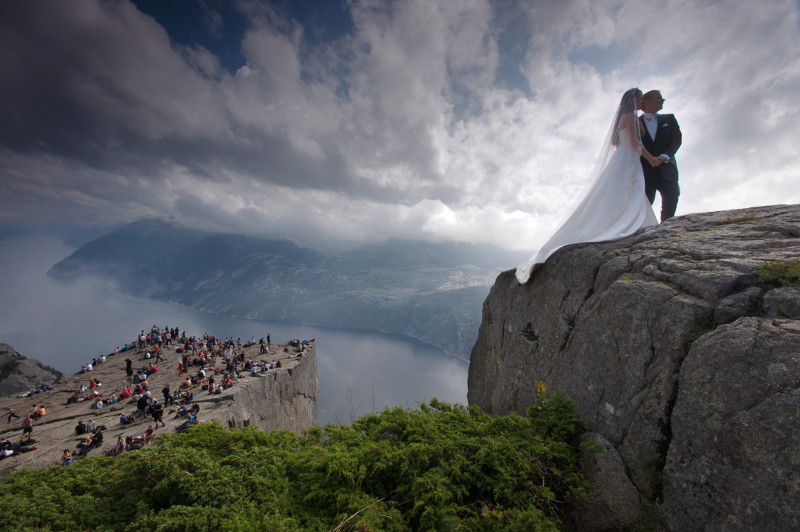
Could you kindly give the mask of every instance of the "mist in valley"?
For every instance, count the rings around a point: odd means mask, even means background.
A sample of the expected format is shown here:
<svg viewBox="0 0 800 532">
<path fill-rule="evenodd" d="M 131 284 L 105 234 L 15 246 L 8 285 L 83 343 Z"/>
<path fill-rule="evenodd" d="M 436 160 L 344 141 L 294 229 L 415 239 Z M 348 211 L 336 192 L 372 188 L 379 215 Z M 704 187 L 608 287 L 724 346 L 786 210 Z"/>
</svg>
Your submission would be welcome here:
<svg viewBox="0 0 800 532">
<path fill-rule="evenodd" d="M 57 239 L 48 237 L 13 237 L 0 241 L 0 301 L 0 343 L 8 343 L 21 354 L 66 373 L 74 372 L 91 359 L 133 340 L 139 331 L 155 325 L 177 327 L 191 335 L 212 334 L 219 337 L 260 338 L 270 334 L 273 342 L 285 342 L 291 338 L 316 339 L 319 380 L 319 423 L 346 423 L 366 413 L 393 406 L 412 407 L 433 397 L 446 402 L 466 403 L 467 364 L 432 347 L 408 339 L 372 332 L 348 331 L 276 322 L 216 316 L 195 311 L 184 306 L 121 294 L 110 281 L 94 277 L 83 277 L 67 284 L 46 276 L 51 266 L 73 252 L 74 248 Z"/>
</svg>

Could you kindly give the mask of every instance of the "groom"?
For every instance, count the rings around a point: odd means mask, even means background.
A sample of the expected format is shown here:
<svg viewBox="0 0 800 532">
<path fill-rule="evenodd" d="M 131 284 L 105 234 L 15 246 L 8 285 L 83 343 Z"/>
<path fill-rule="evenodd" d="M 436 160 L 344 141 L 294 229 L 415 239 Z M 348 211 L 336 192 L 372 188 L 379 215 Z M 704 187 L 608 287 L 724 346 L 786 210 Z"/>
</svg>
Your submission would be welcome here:
<svg viewBox="0 0 800 532">
<path fill-rule="evenodd" d="M 662 115 L 656 114 L 662 109 L 664 100 L 659 90 L 651 90 L 643 95 L 642 107 L 643 113 L 640 118 L 642 143 L 651 155 L 661 158 L 664 162 L 654 167 L 642 157 L 641 161 L 645 180 L 645 192 L 651 204 L 654 202 L 656 191 L 660 191 L 662 202 L 661 223 L 674 216 L 680 193 L 675 155 L 681 144 L 682 140 L 681 131 L 673 114 Z"/>
</svg>

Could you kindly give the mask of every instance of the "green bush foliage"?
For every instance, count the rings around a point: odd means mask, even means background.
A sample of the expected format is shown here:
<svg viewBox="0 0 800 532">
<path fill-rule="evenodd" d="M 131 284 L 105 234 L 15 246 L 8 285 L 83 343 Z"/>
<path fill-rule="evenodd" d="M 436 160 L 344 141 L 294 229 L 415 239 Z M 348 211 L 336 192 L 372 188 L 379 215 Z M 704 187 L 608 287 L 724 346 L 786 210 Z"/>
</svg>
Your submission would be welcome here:
<svg viewBox="0 0 800 532">
<path fill-rule="evenodd" d="M 576 416 L 571 400 L 554 393 L 530 408 L 527 415 L 489 416 L 474 406 L 451 405 L 434 400 L 413 411 L 396 408 L 364 416 L 351 425 L 315 427 L 302 436 L 284 430 L 267 433 L 252 428 L 226 429 L 217 423 L 201 424 L 179 435 L 161 436 L 153 447 L 115 457 L 88 457 L 71 466 L 19 471 L 4 482 L 4 497 L 0 498 L 0 529 L 158 531 L 209 530 L 337 530 L 560 530 L 563 504 L 582 497 L 586 486 L 577 464 L 587 424 Z"/>
<path fill-rule="evenodd" d="M 756 268 L 754 272 L 759 282 L 762 284 L 770 286 L 792 286 L 800 284 L 800 259 L 789 259 L 787 260 L 782 260 L 767 262 Z"/>
</svg>

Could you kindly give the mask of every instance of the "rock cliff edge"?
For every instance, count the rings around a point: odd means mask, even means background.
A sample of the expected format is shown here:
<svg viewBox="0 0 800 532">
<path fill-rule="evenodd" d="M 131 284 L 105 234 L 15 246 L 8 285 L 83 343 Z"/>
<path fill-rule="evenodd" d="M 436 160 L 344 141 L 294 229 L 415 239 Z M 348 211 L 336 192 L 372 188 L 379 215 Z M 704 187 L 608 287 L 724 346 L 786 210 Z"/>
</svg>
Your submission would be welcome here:
<svg viewBox="0 0 800 532">
<path fill-rule="evenodd" d="M 766 263 L 791 260 L 800 265 L 800 206 L 791 205 L 697 214 L 675 218 L 656 228 L 615 242 L 573 245 L 558 251 L 543 265 L 537 266 L 528 285 L 518 285 L 513 270 L 501 273 L 484 304 L 481 328 L 470 360 L 468 401 L 491 413 L 524 412 L 535 400 L 538 382 L 575 400 L 579 414 L 593 423 L 593 437 L 606 451 L 586 458 L 586 467 L 594 488 L 594 497 L 575 511 L 578 527 L 592 530 L 625 529 L 642 520 L 642 508 L 656 509 L 658 525 L 670 530 L 786 530 L 800 527 L 800 288 L 792 278 L 787 286 L 758 278 L 755 270 Z"/>
<path fill-rule="evenodd" d="M 141 435 L 154 420 L 149 416 L 121 426 L 119 418 L 122 413 L 132 416 L 138 411 L 134 400 L 123 399 L 97 410 L 89 400 L 77 403 L 69 402 L 69 398 L 82 386 L 94 378 L 103 384 L 98 388 L 105 398 L 120 394 L 127 384 L 125 359 L 131 359 L 134 369 L 142 368 L 155 359 L 144 359 L 144 351 L 135 348 L 109 357 L 90 372 L 65 376 L 48 390 L 23 397 L 0 397 L 0 436 L 14 442 L 20 441 L 22 428 L 20 421 L 37 406 L 45 405 L 47 415 L 34 422 L 32 435 L 37 449 L 0 460 L 0 480 L 13 471 L 27 467 L 38 468 L 58 463 L 63 449 L 73 449 L 85 436 L 76 436 L 74 429 L 78 422 L 91 420 L 104 427 L 104 446 L 89 455 L 101 455 L 114 446 L 117 435 Z M 200 408 L 199 422 L 217 421 L 225 427 L 253 426 L 262 430 L 287 429 L 298 433 L 318 424 L 317 412 L 318 386 L 315 342 L 310 342 L 301 358 L 296 355 L 292 346 L 273 343 L 267 353 L 261 353 L 258 344 L 235 349 L 251 360 L 281 363 L 282 367 L 251 375 L 249 371 L 241 371 L 241 376 L 233 386 L 218 394 L 210 394 L 198 385 L 190 387 Z M 163 348 L 163 360 L 156 362 L 158 370 L 147 378 L 153 394 L 160 402 L 163 398 L 162 389 L 168 384 L 173 392 L 188 376 L 197 374 L 200 366 L 189 366 L 180 379 L 178 367 L 182 357 L 175 345 Z M 164 417 L 165 427 L 156 425 L 156 434 L 173 431 L 186 421 L 186 417 L 178 417 L 175 404 L 165 406 Z M 216 365 L 205 366 L 210 373 L 225 366 L 225 360 L 219 356 Z M 14 409 L 19 418 L 8 418 L 8 409 Z"/>
</svg>

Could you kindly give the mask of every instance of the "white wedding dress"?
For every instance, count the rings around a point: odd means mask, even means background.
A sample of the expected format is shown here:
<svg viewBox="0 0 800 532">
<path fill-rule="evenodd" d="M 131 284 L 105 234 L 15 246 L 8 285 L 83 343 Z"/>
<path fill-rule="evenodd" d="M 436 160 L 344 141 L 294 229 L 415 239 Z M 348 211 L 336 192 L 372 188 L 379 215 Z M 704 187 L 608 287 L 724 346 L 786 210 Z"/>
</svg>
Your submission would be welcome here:
<svg viewBox="0 0 800 532">
<path fill-rule="evenodd" d="M 619 131 L 619 145 L 580 202 L 557 230 L 532 258 L 517 268 L 516 275 L 518 282 L 524 285 L 530 278 L 534 265 L 542 263 L 559 249 L 569 244 L 599 242 L 622 238 L 632 234 L 641 228 L 656 225 L 658 223 L 645 193 L 644 179 L 640 159 L 641 144 L 632 147 L 630 137 L 624 128 Z M 633 135 L 633 139 L 638 139 L 638 135 Z"/>
</svg>

